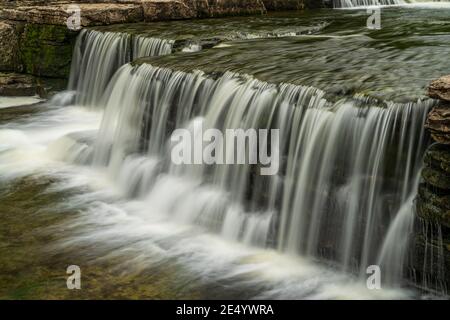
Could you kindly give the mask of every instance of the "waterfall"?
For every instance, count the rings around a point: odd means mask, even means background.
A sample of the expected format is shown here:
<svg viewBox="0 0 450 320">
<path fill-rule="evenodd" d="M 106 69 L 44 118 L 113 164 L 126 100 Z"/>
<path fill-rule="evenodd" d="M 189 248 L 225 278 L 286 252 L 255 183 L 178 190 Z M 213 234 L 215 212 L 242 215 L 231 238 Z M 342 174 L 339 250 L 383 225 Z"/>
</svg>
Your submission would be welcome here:
<svg viewBox="0 0 450 320">
<path fill-rule="evenodd" d="M 133 60 L 141 57 L 156 56 L 166 55 L 172 53 L 172 49 L 174 42 L 173 40 L 160 39 L 156 38 L 151 38 L 140 35 L 132 37 L 132 46 Z"/>
<path fill-rule="evenodd" d="M 168 54 L 172 52 L 173 41 L 169 40 L 153 38 L 148 38 L 144 36 L 133 36 L 129 34 L 117 32 L 102 32 L 93 30 L 83 29 L 78 37 L 74 49 L 68 89 L 77 92 L 76 103 L 81 105 L 94 107 L 98 105 L 103 94 L 108 84 L 112 77 L 119 68 L 125 64 L 137 58 L 147 56 L 156 56 Z"/>
<path fill-rule="evenodd" d="M 348 8 L 364 6 L 372 6 L 391 5 L 404 5 L 406 2 L 403 0 L 333 0 L 334 9 L 335 8 Z"/>
<path fill-rule="evenodd" d="M 124 195 L 145 200 L 148 205 L 177 222 L 199 225 L 228 239 L 262 247 L 273 247 L 293 255 L 303 255 L 337 262 L 346 270 L 362 274 L 370 264 L 381 264 L 392 284 L 401 278 L 414 216 L 412 201 L 417 191 L 415 179 L 418 175 L 426 142 L 423 126 L 427 112 L 434 102 L 427 100 L 404 104 L 378 101 L 358 96 L 333 102 L 325 99 L 325 93 L 319 89 L 288 84 L 273 84 L 260 81 L 252 77 L 228 72 L 218 77 L 212 77 L 200 71 L 186 73 L 147 65 L 135 66 L 127 64 L 116 73 L 106 90 L 106 109 L 97 138 L 87 148 L 85 142 L 70 149 L 79 154 L 68 157 L 98 167 L 105 167 Z M 232 128 L 280 129 L 278 175 L 262 176 L 258 174 L 258 165 L 174 165 L 170 158 L 170 136 L 176 128 L 185 128 L 194 133 L 197 125 L 222 130 Z M 195 135 L 201 145 L 203 137 Z"/>
</svg>

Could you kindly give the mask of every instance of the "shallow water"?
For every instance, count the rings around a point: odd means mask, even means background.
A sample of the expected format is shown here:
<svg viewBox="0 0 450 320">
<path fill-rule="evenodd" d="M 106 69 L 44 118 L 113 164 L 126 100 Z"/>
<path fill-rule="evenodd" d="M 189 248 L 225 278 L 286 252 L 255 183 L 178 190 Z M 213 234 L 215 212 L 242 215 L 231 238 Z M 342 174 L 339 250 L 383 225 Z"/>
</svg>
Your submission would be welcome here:
<svg viewBox="0 0 450 320">
<path fill-rule="evenodd" d="M 447 3 L 438 9 L 386 8 L 382 10 L 381 30 L 370 30 L 365 26 L 368 15 L 364 10 L 323 10 L 290 15 L 277 19 L 277 15 L 257 20 L 256 25 L 272 25 L 272 19 L 278 21 L 274 28 L 295 31 L 295 24 L 300 21 L 310 27 L 321 26 L 311 33 L 291 37 L 243 39 L 224 43 L 213 49 L 193 54 L 178 53 L 170 56 L 144 59 L 147 63 L 183 70 L 199 69 L 206 72 L 222 72 L 226 70 L 255 75 L 258 79 L 270 82 L 284 82 L 314 86 L 331 94 L 342 95 L 364 94 L 384 100 L 403 101 L 411 101 L 425 97 L 425 89 L 431 80 L 442 75 L 449 66 L 444 57 L 450 55 L 450 5 Z M 172 32 L 177 32 L 177 25 L 171 25 Z M 233 31 L 226 31 L 228 35 Z"/>
<path fill-rule="evenodd" d="M 55 148 L 55 137 L 63 137 L 65 133 L 95 129 L 99 124 L 101 114 L 77 108 L 66 107 L 47 110 L 26 119 L 0 126 L 0 169 L 3 188 L 0 211 L 3 216 L 3 225 L 8 231 L 5 235 L 2 259 L 12 259 L 12 263 L 1 268 L 2 298 L 88 298 L 134 297 L 139 298 L 190 298 L 347 299 L 406 298 L 413 297 L 413 292 L 391 289 L 369 291 L 363 283 L 349 275 L 305 259 L 285 256 L 272 250 L 257 249 L 228 241 L 192 225 L 174 222 L 155 208 L 152 199 L 127 200 L 104 171 L 73 165 L 58 161 L 58 153 Z M 74 294 L 65 289 L 65 266 L 69 264 L 77 264 L 89 274 L 86 280 L 87 290 Z M 16 229 L 25 228 L 24 234 L 32 237 L 12 242 L 11 237 Z M 35 265 L 27 270 L 26 263 L 32 247 Z M 11 278 L 10 271 L 20 267 L 24 270 L 20 278 Z M 117 293 L 117 288 L 128 283 L 136 284 Z M 156 273 L 157 278 L 146 276 L 149 272 Z M 168 276 L 163 269 L 174 269 Z"/>
</svg>

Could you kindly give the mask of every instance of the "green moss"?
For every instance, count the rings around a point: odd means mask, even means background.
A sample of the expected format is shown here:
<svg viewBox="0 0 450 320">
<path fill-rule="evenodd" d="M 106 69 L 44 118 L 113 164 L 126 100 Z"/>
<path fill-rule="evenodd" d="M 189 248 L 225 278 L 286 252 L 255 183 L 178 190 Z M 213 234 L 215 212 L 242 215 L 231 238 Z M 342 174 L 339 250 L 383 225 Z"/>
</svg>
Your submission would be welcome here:
<svg viewBox="0 0 450 320">
<path fill-rule="evenodd" d="M 67 78 L 69 74 L 73 49 L 75 38 L 77 33 L 69 30 L 63 26 L 48 25 L 26 24 L 21 37 L 20 48 L 20 56 L 22 63 L 24 72 L 38 76 L 61 78 Z"/>
</svg>

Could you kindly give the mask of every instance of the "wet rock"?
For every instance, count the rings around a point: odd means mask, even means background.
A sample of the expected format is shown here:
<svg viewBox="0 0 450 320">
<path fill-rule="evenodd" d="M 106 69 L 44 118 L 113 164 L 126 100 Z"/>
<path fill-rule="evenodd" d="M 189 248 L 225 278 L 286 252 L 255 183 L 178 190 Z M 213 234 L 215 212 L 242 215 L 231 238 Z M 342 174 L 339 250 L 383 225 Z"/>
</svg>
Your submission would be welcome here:
<svg viewBox="0 0 450 320">
<path fill-rule="evenodd" d="M 450 75 L 446 76 L 444 76 L 438 79 L 433 81 L 430 85 L 428 89 L 428 95 L 432 98 L 439 99 L 445 101 L 450 102 Z"/>
<path fill-rule="evenodd" d="M 450 174 L 450 146 L 437 143 L 435 143 L 426 151 L 424 161 L 426 165 L 430 167 L 434 167 L 444 171 L 445 172 Z"/>
<path fill-rule="evenodd" d="M 426 124 L 426 127 L 430 132 L 434 140 L 440 143 L 445 144 L 450 144 L 450 107 L 444 104 L 443 105 L 433 108 L 431 112 L 429 113 Z"/>
<path fill-rule="evenodd" d="M 20 38 L 20 44 L 19 53 L 22 66 L 22 71 L 26 73 L 41 77 L 64 78 L 68 77 L 70 69 L 73 48 L 75 41 L 76 33 L 62 26 L 34 24 L 26 24 Z"/>
<path fill-rule="evenodd" d="M 0 96 L 32 96 L 36 95 L 38 86 L 34 77 L 32 76 L 20 74 L 10 73 L 0 73 Z"/>
<path fill-rule="evenodd" d="M 444 171 L 435 168 L 429 167 L 425 167 L 422 171 L 422 176 L 425 181 L 429 184 L 437 188 L 448 190 L 450 189 L 450 174 Z"/>
<path fill-rule="evenodd" d="M 267 10 L 271 11 L 284 10 L 301 10 L 305 8 L 305 1 L 303 0 L 262 0 Z M 318 1 L 314 1 L 308 0 L 311 2 L 316 2 Z"/>
<path fill-rule="evenodd" d="M 450 194 L 445 194 L 445 192 L 441 192 L 434 190 L 428 186 L 423 182 L 419 187 L 419 192 L 417 201 L 418 209 L 417 215 L 426 221 L 432 221 L 440 224 L 450 229 Z"/>
</svg>

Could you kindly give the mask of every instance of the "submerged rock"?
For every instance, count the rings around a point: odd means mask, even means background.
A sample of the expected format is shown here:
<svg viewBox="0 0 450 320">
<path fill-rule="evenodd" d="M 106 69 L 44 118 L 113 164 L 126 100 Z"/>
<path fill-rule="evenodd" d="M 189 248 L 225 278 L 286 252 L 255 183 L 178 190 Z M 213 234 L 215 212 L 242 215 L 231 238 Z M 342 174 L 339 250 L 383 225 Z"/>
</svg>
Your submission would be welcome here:
<svg viewBox="0 0 450 320">
<path fill-rule="evenodd" d="M 443 100 L 449 102 L 450 102 L 450 75 L 446 76 L 444 76 L 438 79 L 433 81 L 430 85 L 428 89 L 428 95 L 432 98 Z"/>
</svg>

